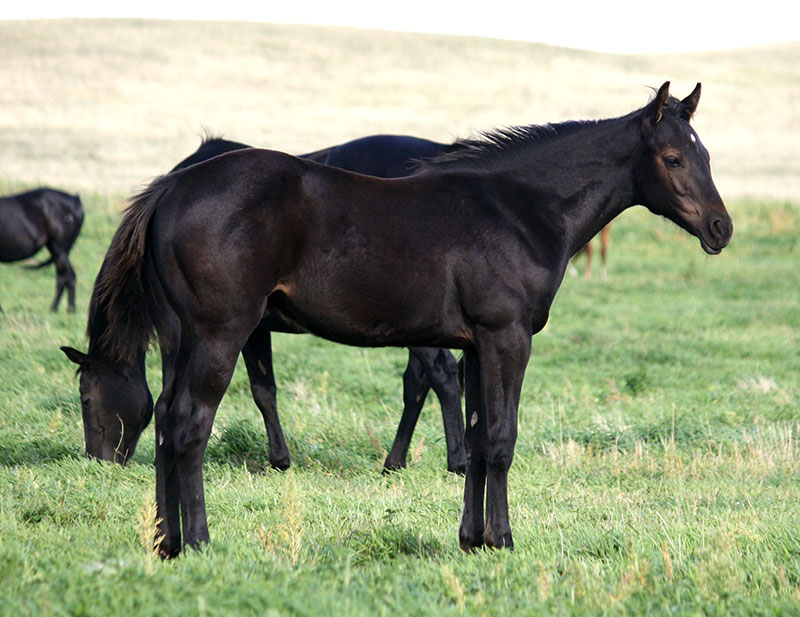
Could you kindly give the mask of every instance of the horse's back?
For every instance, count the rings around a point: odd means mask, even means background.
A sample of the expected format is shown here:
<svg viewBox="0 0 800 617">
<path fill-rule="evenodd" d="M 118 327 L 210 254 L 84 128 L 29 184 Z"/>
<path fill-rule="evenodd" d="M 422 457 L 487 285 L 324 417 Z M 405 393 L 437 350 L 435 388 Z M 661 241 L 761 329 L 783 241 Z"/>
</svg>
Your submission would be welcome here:
<svg viewBox="0 0 800 617">
<path fill-rule="evenodd" d="M 304 158 L 349 171 L 387 178 L 395 178 L 407 176 L 414 170 L 419 160 L 432 158 L 440 154 L 447 146 L 430 140 L 404 135 L 374 135 L 350 141 L 334 147 L 303 155 Z"/>
<path fill-rule="evenodd" d="M 4 222 L 0 227 L 0 261 L 11 262 L 27 258 L 35 254 L 47 242 L 47 235 L 46 222 L 42 208 L 38 206 L 38 196 L 41 192 L 37 190 L 7 197 L 0 199 L 0 219 Z"/>
</svg>

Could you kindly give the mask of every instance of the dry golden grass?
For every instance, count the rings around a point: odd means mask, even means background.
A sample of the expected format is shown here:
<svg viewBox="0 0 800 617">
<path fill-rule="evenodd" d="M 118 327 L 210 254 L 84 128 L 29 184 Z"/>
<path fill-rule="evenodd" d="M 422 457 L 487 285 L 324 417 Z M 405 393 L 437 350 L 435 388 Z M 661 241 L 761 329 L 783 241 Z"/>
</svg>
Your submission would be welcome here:
<svg viewBox="0 0 800 617">
<path fill-rule="evenodd" d="M 657 86 L 669 78 L 675 95 L 686 95 L 697 81 L 703 82 L 704 93 L 696 125 L 712 155 L 717 184 L 724 197 L 746 195 L 799 198 L 800 184 L 796 173 L 800 150 L 796 103 L 800 95 L 800 44 L 701 54 L 629 56 L 583 52 L 530 43 L 331 28 L 239 23 L 99 20 L 0 21 L 0 133 L 0 179 L 26 183 L 42 182 L 67 188 L 129 193 L 194 150 L 204 129 L 256 145 L 301 153 L 371 133 L 407 133 L 445 141 L 496 126 L 615 116 L 643 105 L 651 94 L 646 86 Z"/>
</svg>

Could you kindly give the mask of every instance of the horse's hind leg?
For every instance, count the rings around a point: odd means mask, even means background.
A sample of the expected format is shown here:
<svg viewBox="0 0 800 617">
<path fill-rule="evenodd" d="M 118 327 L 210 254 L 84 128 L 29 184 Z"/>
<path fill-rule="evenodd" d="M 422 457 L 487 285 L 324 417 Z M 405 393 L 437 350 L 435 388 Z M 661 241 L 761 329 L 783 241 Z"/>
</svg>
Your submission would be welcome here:
<svg viewBox="0 0 800 617">
<path fill-rule="evenodd" d="M 608 248 L 610 240 L 610 229 L 611 223 L 609 223 L 601 230 L 601 278 L 605 280 L 607 277 L 607 260 Z"/>
<path fill-rule="evenodd" d="M 584 279 L 591 279 L 592 261 L 592 241 L 591 238 L 585 246 L 584 251 L 586 255 L 586 268 L 584 274 Z"/>
<path fill-rule="evenodd" d="M 384 472 L 393 471 L 406 467 L 407 455 L 412 437 L 422 408 L 430 388 L 430 384 L 421 362 L 413 352 L 409 349 L 409 361 L 403 376 L 403 394 L 404 406 L 401 418 L 392 447 L 384 463 Z"/>
<path fill-rule="evenodd" d="M 61 298 L 66 288 L 68 295 L 68 309 L 71 313 L 75 311 L 75 285 L 76 277 L 66 252 L 54 249 L 52 253 L 56 271 L 56 293 L 51 306 L 51 311 L 56 312 Z"/>
<path fill-rule="evenodd" d="M 156 403 L 154 412 L 156 445 L 155 452 L 156 481 L 157 523 L 155 542 L 156 549 L 163 558 L 172 558 L 179 554 L 181 547 L 180 514 L 179 508 L 180 500 L 180 488 L 175 460 L 175 452 L 173 444 L 173 431 L 168 412 L 173 403 L 177 387 L 178 374 L 184 374 L 188 349 L 170 349 L 162 343 L 162 367 L 163 385 L 161 394 Z"/>
<path fill-rule="evenodd" d="M 447 450 L 448 471 L 459 474 L 466 473 L 466 456 L 464 446 L 464 425 L 461 404 L 458 363 L 450 351 L 443 349 L 438 349 L 433 356 L 433 361 L 422 362 L 432 388 L 440 400 Z"/>
<path fill-rule="evenodd" d="M 459 367 L 451 352 L 443 349 L 416 347 L 409 349 L 409 362 L 404 378 L 404 411 L 392 449 L 384 465 L 385 470 L 404 468 L 411 439 L 428 391 L 432 388 L 440 400 L 447 450 L 447 459 L 448 471 L 462 475 L 466 469 L 466 456 L 463 443 L 464 427 L 460 399 L 460 389 L 458 377 Z"/>
<path fill-rule="evenodd" d="M 242 351 L 248 373 L 252 395 L 262 415 L 267 433 L 269 444 L 269 462 L 272 467 L 285 471 L 290 465 L 290 454 L 282 430 L 277 410 L 276 393 L 276 385 L 273 371 L 271 347 L 271 334 L 263 319 L 250 336 Z"/>
<path fill-rule="evenodd" d="M 236 333 L 217 330 L 213 333 L 200 331 L 196 333 L 183 378 L 179 378 L 175 400 L 169 411 L 169 421 L 171 425 L 175 460 L 180 486 L 180 500 L 183 540 L 185 546 L 196 548 L 209 541 L 205 504 L 203 480 L 203 459 L 218 405 L 231 379 L 238 355 L 245 342 L 244 338 L 239 339 Z"/>
</svg>

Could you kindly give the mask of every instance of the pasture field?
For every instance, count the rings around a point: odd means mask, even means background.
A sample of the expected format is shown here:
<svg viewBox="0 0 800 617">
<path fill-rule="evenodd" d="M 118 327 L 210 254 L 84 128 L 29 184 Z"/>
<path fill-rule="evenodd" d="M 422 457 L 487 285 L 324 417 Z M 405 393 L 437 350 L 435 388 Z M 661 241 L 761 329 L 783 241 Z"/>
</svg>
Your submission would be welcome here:
<svg viewBox="0 0 800 617">
<path fill-rule="evenodd" d="M 78 313 L 47 313 L 55 283 L 52 268 L 33 272 L 12 264 L 0 268 L 0 615 L 463 615 L 791 615 L 800 613 L 800 384 L 798 378 L 800 203 L 792 120 L 799 88 L 800 47 L 666 57 L 613 56 L 486 40 L 236 24 L 114 22 L 0 22 L 1 74 L 15 88 L 0 91 L 0 194 L 47 183 L 82 194 L 87 220 L 71 255 L 78 275 Z M 372 132 L 406 132 L 441 140 L 496 125 L 622 114 L 647 101 L 643 83 L 655 85 L 671 77 L 679 94 L 703 80 L 698 131 L 711 152 L 716 180 L 736 225 L 732 244 L 717 258 L 704 255 L 697 240 L 639 208 L 624 213 L 613 226 L 608 281 L 566 278 L 546 329 L 535 337 L 521 400 L 519 438 L 508 487 L 516 550 L 461 554 L 456 537 L 464 481 L 445 472 L 444 440 L 438 406 L 431 397 L 423 411 L 406 470 L 383 477 L 379 471 L 399 419 L 405 350 L 347 348 L 307 336 L 273 335 L 280 412 L 294 464 L 286 473 L 267 468 L 265 432 L 240 365 L 219 410 L 206 458 L 205 474 L 211 545 L 164 563 L 151 552 L 154 517 L 153 429 L 149 426 L 131 463 L 124 468 L 85 459 L 75 368 L 57 348 L 64 344 L 83 348 L 88 296 L 126 195 L 194 150 L 203 125 L 230 138 L 303 152 Z M 158 355 L 148 357 L 149 382 L 159 391 Z M 493 88 L 475 83 L 476 76 L 491 76 Z M 759 157 L 758 144 L 776 146 Z"/>
</svg>

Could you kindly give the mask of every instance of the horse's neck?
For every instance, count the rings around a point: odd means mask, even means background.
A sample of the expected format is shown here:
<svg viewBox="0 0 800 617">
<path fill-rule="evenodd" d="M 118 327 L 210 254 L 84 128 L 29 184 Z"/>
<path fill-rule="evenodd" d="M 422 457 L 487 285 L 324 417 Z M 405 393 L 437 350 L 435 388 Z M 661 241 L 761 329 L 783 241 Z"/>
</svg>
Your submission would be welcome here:
<svg viewBox="0 0 800 617">
<path fill-rule="evenodd" d="M 636 123 L 617 119 L 575 131 L 562 140 L 557 140 L 535 147 L 525 167 L 520 169 L 523 184 L 531 196 L 532 202 L 521 206 L 543 208 L 552 222 L 552 230 L 561 237 L 567 258 L 576 253 L 622 211 L 635 204 L 635 188 L 633 178 L 633 167 L 642 147 Z"/>
</svg>

